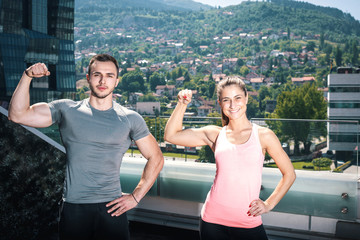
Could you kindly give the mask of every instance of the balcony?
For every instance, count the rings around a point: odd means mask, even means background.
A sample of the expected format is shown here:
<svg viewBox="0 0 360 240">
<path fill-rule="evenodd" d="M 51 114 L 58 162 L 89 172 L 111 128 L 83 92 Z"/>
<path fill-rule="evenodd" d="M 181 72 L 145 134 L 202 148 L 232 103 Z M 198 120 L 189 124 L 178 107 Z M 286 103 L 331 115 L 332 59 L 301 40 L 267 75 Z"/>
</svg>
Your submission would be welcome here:
<svg viewBox="0 0 360 240">
<path fill-rule="evenodd" d="M 360 190 L 358 155 L 358 132 L 347 132 L 355 136 L 356 142 L 352 142 L 351 148 L 346 152 L 328 148 L 334 143 L 328 133 L 337 134 L 342 128 L 335 125 L 347 126 L 347 129 L 359 129 L 358 123 L 354 121 L 328 121 L 251 119 L 253 123 L 271 128 L 278 136 L 296 168 L 297 179 L 290 190 L 271 213 L 263 215 L 264 225 L 271 239 L 360 239 Z M 199 161 L 197 156 L 201 148 L 189 149 L 178 146 L 168 145 L 162 141 L 163 129 L 167 119 L 163 117 L 145 118 L 147 122 L 151 122 L 150 129 L 158 141 L 165 157 L 164 167 L 150 191 L 137 207 L 129 212 L 129 219 L 133 221 L 192 230 L 197 230 L 201 207 L 212 184 L 215 173 L 215 164 L 203 159 Z M 121 172 L 121 183 L 124 192 L 132 192 L 139 180 L 146 161 L 136 150 L 137 146 L 133 145 L 131 150 L 124 156 Z M 266 199 L 274 189 L 281 177 L 280 171 L 276 167 L 271 158 L 267 157 L 264 164 L 261 198 Z M 59 139 L 58 133 L 55 128 L 41 129 L 25 128 L 64 153 L 62 145 L 58 143 Z M 185 127 L 199 127 L 205 124 L 219 124 L 219 118 L 194 118 L 188 117 L 184 123 Z M 322 156 L 330 157 L 332 161 L 330 166 L 312 166 L 312 160 Z M 327 155 L 329 151 L 334 151 L 332 156 Z M 43 133 L 47 134 L 56 140 L 54 141 Z M 6 115 L 6 109 L 0 111 Z M 341 141 L 335 144 L 342 145 Z"/>
</svg>

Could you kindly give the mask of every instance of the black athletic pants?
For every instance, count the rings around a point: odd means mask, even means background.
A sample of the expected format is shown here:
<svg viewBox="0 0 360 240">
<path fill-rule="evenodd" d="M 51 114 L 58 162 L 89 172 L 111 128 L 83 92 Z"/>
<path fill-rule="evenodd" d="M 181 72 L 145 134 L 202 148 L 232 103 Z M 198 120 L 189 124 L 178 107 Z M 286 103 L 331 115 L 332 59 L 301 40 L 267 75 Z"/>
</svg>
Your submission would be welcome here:
<svg viewBox="0 0 360 240">
<path fill-rule="evenodd" d="M 118 217 L 112 217 L 111 214 L 107 213 L 108 208 L 106 206 L 107 203 L 85 204 L 74 204 L 64 202 L 60 208 L 59 236 L 60 240 L 130 240 L 129 226 L 126 213 L 123 214 Z"/>
<path fill-rule="evenodd" d="M 257 227 L 248 229 L 246 228 L 242 228 L 230 227 L 222 225 L 210 223 L 200 220 L 200 236 L 201 240 L 228 240 L 232 239 L 241 240 L 268 240 L 264 227 L 261 225 Z"/>
</svg>

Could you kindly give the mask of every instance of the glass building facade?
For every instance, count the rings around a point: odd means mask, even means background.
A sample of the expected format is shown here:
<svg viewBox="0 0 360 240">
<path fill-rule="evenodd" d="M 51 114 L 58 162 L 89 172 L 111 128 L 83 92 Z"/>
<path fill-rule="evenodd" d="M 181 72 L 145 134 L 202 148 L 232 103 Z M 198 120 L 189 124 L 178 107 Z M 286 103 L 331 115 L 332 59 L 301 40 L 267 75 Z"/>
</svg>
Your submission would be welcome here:
<svg viewBox="0 0 360 240">
<path fill-rule="evenodd" d="M 31 104 L 37 102 L 43 101 L 47 102 L 59 98 L 73 98 L 76 90 L 74 54 L 74 0 L 0 0 L 0 100 L 5 108 L 25 69 L 35 63 L 42 62 L 48 66 L 51 75 L 47 77 L 33 79 L 30 91 L 30 100 Z"/>
<path fill-rule="evenodd" d="M 329 89 L 328 96 L 328 116 L 329 120 L 345 120 L 359 122 L 360 118 L 360 73 L 351 71 L 344 73 L 340 72 L 337 74 L 332 74 L 328 75 L 328 85 Z M 336 155 L 336 158 L 343 161 L 354 160 L 358 153 L 357 143 L 359 139 L 360 132 L 359 125 L 355 125 L 350 122 L 341 124 L 333 123 L 329 123 L 328 127 L 329 134 L 328 138 L 329 142 L 329 149 L 335 151 Z"/>
</svg>

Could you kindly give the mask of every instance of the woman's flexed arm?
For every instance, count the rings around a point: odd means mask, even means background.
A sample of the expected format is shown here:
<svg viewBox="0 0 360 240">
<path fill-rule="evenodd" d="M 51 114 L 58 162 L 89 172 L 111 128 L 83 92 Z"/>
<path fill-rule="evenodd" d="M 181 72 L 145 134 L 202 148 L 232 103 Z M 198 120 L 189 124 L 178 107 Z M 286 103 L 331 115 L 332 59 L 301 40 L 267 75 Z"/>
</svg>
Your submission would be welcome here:
<svg viewBox="0 0 360 240">
<path fill-rule="evenodd" d="M 187 106 L 191 101 L 192 97 L 192 91 L 187 89 L 179 92 L 178 97 L 178 103 L 168 121 L 166 125 L 164 135 L 164 139 L 169 142 L 178 145 L 187 146 L 191 147 L 198 146 L 208 145 L 212 147 L 215 142 L 218 132 L 220 131 L 220 127 L 214 126 L 208 126 L 196 129 L 192 128 L 188 129 L 183 129 L 183 122 L 184 114 L 186 110 Z"/>
</svg>

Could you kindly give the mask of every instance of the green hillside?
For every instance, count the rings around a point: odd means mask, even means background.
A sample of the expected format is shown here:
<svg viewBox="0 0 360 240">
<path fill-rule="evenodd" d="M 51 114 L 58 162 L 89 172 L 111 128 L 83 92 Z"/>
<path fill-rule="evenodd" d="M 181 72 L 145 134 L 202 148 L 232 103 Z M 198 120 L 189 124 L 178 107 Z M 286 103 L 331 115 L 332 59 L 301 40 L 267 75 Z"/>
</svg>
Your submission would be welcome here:
<svg viewBox="0 0 360 240">
<path fill-rule="evenodd" d="M 139 8 L 144 9 L 142 8 L 152 9 L 160 11 L 167 10 L 178 10 L 183 11 L 196 10 L 194 11 L 200 10 L 204 10 L 212 8 L 211 6 L 202 4 L 191 0 L 75 0 L 75 7 L 77 11 L 84 9 L 87 9 L 84 11 L 95 9 L 120 9 Z"/>
<path fill-rule="evenodd" d="M 314 34 L 325 33 L 332 41 L 341 41 L 342 36 L 346 36 L 353 35 L 360 36 L 360 22 L 355 20 L 352 16 L 334 8 L 321 7 L 306 3 L 297 2 L 289 0 L 273 0 L 270 2 L 243 2 L 238 5 L 225 8 L 215 9 L 183 13 L 184 9 L 194 8 L 192 1 L 171 1 L 178 3 L 183 2 L 182 8 L 171 6 L 160 2 L 160 0 L 144 1 L 132 1 L 128 0 L 118 1 L 113 0 L 93 1 L 88 1 L 85 5 L 83 0 L 77 0 L 76 17 L 75 26 L 82 27 L 118 27 L 125 28 L 130 26 L 137 27 L 139 31 L 143 28 L 154 27 L 164 31 L 171 29 L 181 29 L 189 31 L 195 31 L 205 39 L 208 35 L 212 33 L 220 34 L 224 32 L 233 32 L 240 28 L 248 32 L 257 31 L 265 31 L 271 29 L 275 31 L 282 30 L 286 31 L 288 27 L 294 32 L 298 34 L 305 34 L 310 32 Z"/>
</svg>

